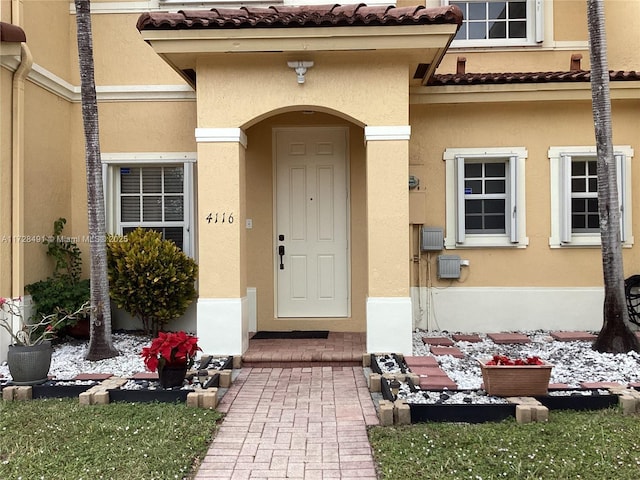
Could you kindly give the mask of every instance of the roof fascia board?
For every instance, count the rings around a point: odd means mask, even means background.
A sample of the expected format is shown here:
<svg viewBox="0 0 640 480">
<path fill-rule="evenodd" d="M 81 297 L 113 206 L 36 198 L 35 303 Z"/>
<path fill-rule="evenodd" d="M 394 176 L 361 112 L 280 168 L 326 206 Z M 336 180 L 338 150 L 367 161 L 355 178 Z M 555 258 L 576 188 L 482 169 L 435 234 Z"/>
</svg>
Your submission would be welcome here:
<svg viewBox="0 0 640 480">
<path fill-rule="evenodd" d="M 141 34 L 144 40 L 151 44 L 157 53 L 207 53 L 313 51 L 340 50 L 384 50 L 438 48 L 444 48 L 450 41 L 456 30 L 456 25 L 432 25 L 427 27 L 421 26 L 350 27 L 245 29 L 142 30 Z"/>
<path fill-rule="evenodd" d="M 511 84 L 489 85 L 410 87 L 410 104 L 451 104 L 538 101 L 591 101 L 591 87 L 589 82 L 580 82 L 562 83 L 557 82 L 541 84 L 525 84 L 515 85 Z M 640 82 L 610 82 L 610 92 L 612 100 L 640 99 Z"/>
</svg>

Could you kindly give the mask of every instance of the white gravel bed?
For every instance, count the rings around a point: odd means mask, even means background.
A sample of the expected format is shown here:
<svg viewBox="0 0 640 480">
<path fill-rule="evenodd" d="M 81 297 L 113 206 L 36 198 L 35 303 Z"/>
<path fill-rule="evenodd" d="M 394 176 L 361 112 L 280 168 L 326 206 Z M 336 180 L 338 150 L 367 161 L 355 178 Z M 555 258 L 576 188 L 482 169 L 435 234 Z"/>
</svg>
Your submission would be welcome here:
<svg viewBox="0 0 640 480">
<path fill-rule="evenodd" d="M 470 390 L 479 389 L 482 381 L 478 360 L 486 360 L 497 354 L 507 355 L 512 358 L 523 358 L 536 355 L 553 366 L 550 382 L 567 384 L 570 388 L 579 388 L 581 382 L 617 382 L 621 383 L 640 382 L 640 354 L 633 352 L 622 354 L 615 354 L 600 353 L 593 350 L 590 342 L 579 341 L 567 342 L 556 341 L 546 332 L 522 332 L 531 338 L 531 343 L 523 344 L 496 344 L 485 335 L 479 334 L 483 341 L 477 343 L 465 342 L 456 342 L 456 347 L 467 355 L 461 360 L 448 355 L 436 357 L 441 367 L 461 390 Z M 427 346 L 422 341 L 422 337 L 429 336 L 447 335 L 440 332 L 428 332 L 416 329 L 413 338 L 413 355 L 431 355 Z"/>
</svg>

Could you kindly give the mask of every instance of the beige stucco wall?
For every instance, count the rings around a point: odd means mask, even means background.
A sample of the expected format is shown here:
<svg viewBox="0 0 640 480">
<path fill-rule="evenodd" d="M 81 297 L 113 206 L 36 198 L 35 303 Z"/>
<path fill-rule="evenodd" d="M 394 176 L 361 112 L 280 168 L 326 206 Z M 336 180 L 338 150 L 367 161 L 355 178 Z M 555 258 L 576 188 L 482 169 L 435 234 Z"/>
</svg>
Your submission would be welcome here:
<svg viewBox="0 0 640 480">
<path fill-rule="evenodd" d="M 337 52 L 315 52 L 308 54 L 287 55 L 277 54 L 250 54 L 218 56 L 201 60 L 198 65 L 198 127 L 245 127 L 251 125 L 275 111 L 309 107 L 333 111 L 362 125 L 407 125 L 408 67 L 403 59 L 369 52 L 362 52 L 349 54 Z M 297 85 L 295 72 L 287 66 L 287 61 L 313 59 L 315 65 L 307 71 L 305 85 Z"/>
<path fill-rule="evenodd" d="M 97 85 L 147 85 L 184 84 L 182 78 L 157 55 L 149 45 L 142 41 L 140 34 L 136 28 L 136 24 L 139 14 L 98 14 L 92 15 L 92 29 L 94 45 L 95 76 Z M 79 70 L 77 64 L 77 52 L 75 32 L 75 16 L 71 16 L 72 27 L 71 66 L 71 82 L 75 85 L 80 83 Z"/>
<path fill-rule="evenodd" d="M 459 255 L 471 263 L 464 271 L 461 281 L 438 281 L 435 277 L 435 255 L 432 255 L 432 281 L 441 286 L 540 286 L 598 286 L 603 283 L 599 248 L 551 249 L 549 245 L 551 219 L 548 147 L 553 146 L 594 146 L 593 122 L 590 102 L 517 103 L 502 104 L 411 106 L 411 122 L 413 130 L 410 155 L 412 171 L 419 176 L 423 190 L 424 204 L 414 208 L 423 208 L 425 225 L 445 227 L 445 166 L 442 158 L 445 148 L 482 147 L 524 147 L 529 151 L 526 163 L 526 224 L 529 246 L 521 249 L 460 249 L 442 252 Z M 638 127 L 635 121 L 640 101 L 622 103 L 614 102 L 614 142 L 619 145 L 631 145 L 638 154 Z M 624 249 L 626 274 L 637 273 L 640 263 L 638 248 Z M 634 199 L 640 190 L 640 172 L 633 170 Z M 417 285 L 417 266 L 413 268 L 413 284 Z M 636 227 L 640 218 L 635 210 L 633 222 Z"/>
<path fill-rule="evenodd" d="M 53 264 L 46 257 L 46 247 L 36 239 L 40 236 L 51 235 L 53 231 L 53 222 L 60 217 L 66 218 L 68 223 L 63 233 L 71 235 L 73 222 L 71 207 L 71 152 L 69 139 L 71 135 L 70 124 L 70 104 L 50 93 L 28 82 L 25 91 L 25 121 L 29 127 L 25 133 L 25 164 L 24 233 L 27 240 L 24 245 L 25 259 L 25 283 L 27 284 L 44 278 L 51 274 Z"/>
</svg>

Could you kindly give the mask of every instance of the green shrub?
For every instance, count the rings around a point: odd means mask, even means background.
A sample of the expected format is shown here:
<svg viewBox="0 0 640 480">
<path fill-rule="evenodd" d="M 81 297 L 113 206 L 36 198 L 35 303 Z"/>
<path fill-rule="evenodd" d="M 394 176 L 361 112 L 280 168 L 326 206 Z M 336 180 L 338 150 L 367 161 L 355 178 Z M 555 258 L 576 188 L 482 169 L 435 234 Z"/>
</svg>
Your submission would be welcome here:
<svg viewBox="0 0 640 480">
<path fill-rule="evenodd" d="M 155 334 L 169 321 L 183 315 L 189 305 L 196 296 L 195 283 L 198 268 L 195 261 L 182 252 L 171 240 L 163 240 L 159 232 L 138 228 L 124 237 L 111 237 L 107 242 L 108 266 L 111 298 L 116 302 L 118 307 L 123 309 L 133 316 L 140 318 L 145 332 Z"/>
<path fill-rule="evenodd" d="M 60 218 L 54 222 L 54 229 L 53 236 L 44 240 L 43 244 L 47 246 L 47 255 L 53 259 L 55 264 L 53 274 L 46 279 L 25 286 L 26 291 L 31 295 L 35 305 L 35 315 L 38 319 L 57 313 L 62 314 L 76 312 L 84 304 L 90 300 L 90 281 L 86 279 L 80 279 L 82 268 L 81 252 L 73 238 L 63 236 L 62 232 L 67 219 Z M 79 319 L 88 318 L 89 312 L 77 317 L 72 317 L 67 321 L 58 323 L 55 330 L 61 330 L 75 325 Z"/>
</svg>

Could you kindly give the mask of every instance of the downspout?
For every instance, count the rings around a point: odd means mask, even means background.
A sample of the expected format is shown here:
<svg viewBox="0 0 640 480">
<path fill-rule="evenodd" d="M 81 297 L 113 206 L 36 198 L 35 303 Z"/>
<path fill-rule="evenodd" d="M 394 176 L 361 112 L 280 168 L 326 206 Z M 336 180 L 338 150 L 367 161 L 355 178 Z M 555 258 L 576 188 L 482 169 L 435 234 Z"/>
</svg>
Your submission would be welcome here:
<svg viewBox="0 0 640 480">
<path fill-rule="evenodd" d="M 12 193 L 11 205 L 12 207 L 11 218 L 12 241 L 11 246 L 11 282 L 12 298 L 23 296 L 24 282 L 24 246 L 20 239 L 24 231 L 24 104 L 24 92 L 25 82 L 33 63 L 33 57 L 26 43 L 21 42 L 21 61 L 13 76 L 12 91 Z M 20 26 L 20 0 L 11 0 L 11 18 L 14 25 Z"/>
</svg>

